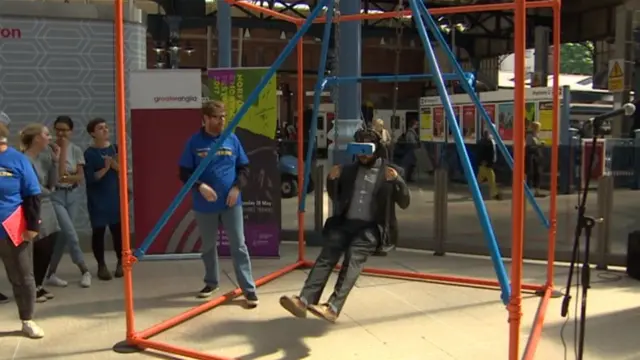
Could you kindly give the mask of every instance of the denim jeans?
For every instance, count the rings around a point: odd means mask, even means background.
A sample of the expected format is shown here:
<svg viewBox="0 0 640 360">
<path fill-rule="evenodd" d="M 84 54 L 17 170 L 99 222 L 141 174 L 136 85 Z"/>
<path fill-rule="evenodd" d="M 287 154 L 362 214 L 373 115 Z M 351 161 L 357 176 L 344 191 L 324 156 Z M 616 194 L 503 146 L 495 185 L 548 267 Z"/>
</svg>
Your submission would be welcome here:
<svg viewBox="0 0 640 360">
<path fill-rule="evenodd" d="M 195 218 L 202 240 L 201 255 L 205 268 L 205 275 L 204 280 L 205 284 L 213 287 L 217 287 L 219 283 L 219 265 L 217 249 L 219 223 L 221 222 L 229 240 L 230 251 L 233 263 L 235 274 L 240 287 L 244 293 L 256 292 L 256 286 L 253 278 L 250 258 L 244 235 L 244 231 L 243 210 L 241 205 L 237 205 L 218 213 L 203 213 L 195 212 Z"/>
<path fill-rule="evenodd" d="M 65 247 L 68 245 L 72 262 L 81 268 L 86 268 L 83 253 L 79 244 L 79 239 L 73 221 L 76 217 L 78 213 L 80 205 L 80 193 L 77 188 L 72 190 L 67 190 L 59 189 L 52 193 L 51 197 L 55 211 L 61 230 L 56 242 L 51 260 L 49 275 L 55 273 L 64 253 Z"/>
</svg>

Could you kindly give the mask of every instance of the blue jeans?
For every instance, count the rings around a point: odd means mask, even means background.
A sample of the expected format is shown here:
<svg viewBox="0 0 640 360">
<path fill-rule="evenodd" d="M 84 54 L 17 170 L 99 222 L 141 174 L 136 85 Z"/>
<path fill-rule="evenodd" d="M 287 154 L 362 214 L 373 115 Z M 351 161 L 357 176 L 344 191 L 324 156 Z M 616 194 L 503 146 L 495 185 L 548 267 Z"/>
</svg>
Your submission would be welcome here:
<svg viewBox="0 0 640 360">
<path fill-rule="evenodd" d="M 65 248 L 68 244 L 71 261 L 84 271 L 86 267 L 83 254 L 79 244 L 79 239 L 73 221 L 76 217 L 78 213 L 80 204 L 80 193 L 77 188 L 72 190 L 57 190 L 52 193 L 51 197 L 56 215 L 60 226 L 61 232 L 55 244 L 49 270 L 49 275 L 55 273 L 64 253 Z"/>
<path fill-rule="evenodd" d="M 243 210 L 241 204 L 217 213 L 203 213 L 195 212 L 195 218 L 202 240 L 201 255 L 205 268 L 205 275 L 204 280 L 205 284 L 213 287 L 217 287 L 219 283 L 219 265 L 217 249 L 219 223 L 221 222 L 229 240 L 230 251 L 233 263 L 235 274 L 240 287 L 244 293 L 251 293 L 256 291 L 256 286 L 253 278 L 250 258 L 244 235 L 244 231 Z"/>
</svg>

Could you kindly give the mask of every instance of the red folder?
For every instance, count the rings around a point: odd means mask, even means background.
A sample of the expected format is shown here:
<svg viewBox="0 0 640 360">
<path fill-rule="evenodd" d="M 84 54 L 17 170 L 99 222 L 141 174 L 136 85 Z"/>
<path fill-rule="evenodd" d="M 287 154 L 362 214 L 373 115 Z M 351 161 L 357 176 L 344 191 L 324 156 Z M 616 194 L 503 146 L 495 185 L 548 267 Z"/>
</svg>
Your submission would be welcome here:
<svg viewBox="0 0 640 360">
<path fill-rule="evenodd" d="M 23 243 L 23 235 L 27 229 L 27 225 L 22 206 L 20 206 L 6 219 L 2 222 L 2 226 L 3 226 L 8 236 L 16 247 Z"/>
</svg>

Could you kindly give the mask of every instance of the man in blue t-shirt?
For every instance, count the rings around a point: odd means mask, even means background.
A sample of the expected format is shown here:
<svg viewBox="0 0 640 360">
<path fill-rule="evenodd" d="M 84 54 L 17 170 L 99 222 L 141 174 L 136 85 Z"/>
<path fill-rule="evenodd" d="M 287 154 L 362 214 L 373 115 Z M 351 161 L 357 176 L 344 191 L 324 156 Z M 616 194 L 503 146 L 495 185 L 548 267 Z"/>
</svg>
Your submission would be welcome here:
<svg viewBox="0 0 640 360">
<path fill-rule="evenodd" d="M 199 294 L 199 298 L 208 298 L 219 287 L 219 270 L 217 248 L 219 221 L 221 221 L 229 241 L 230 250 L 237 279 L 249 307 L 257 307 L 258 301 L 248 250 L 245 242 L 241 190 L 248 182 L 248 158 L 237 136 L 232 133 L 220 145 L 213 160 L 199 177 L 192 190 L 195 219 L 201 235 L 202 247 L 201 252 L 205 268 L 204 287 Z M 200 163 L 214 146 L 221 140 L 220 135 L 224 128 L 226 114 L 224 103 L 217 101 L 202 104 L 203 126 L 200 131 L 192 136 L 187 143 L 179 162 L 181 181 L 186 183 Z"/>
</svg>

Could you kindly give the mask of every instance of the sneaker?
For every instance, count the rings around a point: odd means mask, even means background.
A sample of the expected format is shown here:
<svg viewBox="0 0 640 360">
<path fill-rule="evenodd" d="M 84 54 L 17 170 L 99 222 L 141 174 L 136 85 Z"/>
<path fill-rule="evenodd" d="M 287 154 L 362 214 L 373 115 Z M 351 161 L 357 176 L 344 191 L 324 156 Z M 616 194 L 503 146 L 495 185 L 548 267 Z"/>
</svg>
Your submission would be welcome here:
<svg viewBox="0 0 640 360">
<path fill-rule="evenodd" d="M 97 273 L 98 278 L 103 281 L 107 281 L 112 280 L 112 275 L 106 265 L 99 265 Z"/>
<path fill-rule="evenodd" d="M 92 276 L 90 272 L 88 271 L 87 271 L 83 273 L 80 282 L 80 286 L 84 288 L 89 288 L 91 285 L 92 280 Z"/>
<path fill-rule="evenodd" d="M 68 282 L 62 279 L 61 279 L 54 274 L 53 274 L 46 279 L 46 284 L 53 286 L 60 287 L 64 287 L 68 286 Z"/>
<path fill-rule="evenodd" d="M 34 321 L 28 320 L 30 321 L 23 321 L 22 324 L 22 332 L 28 337 L 32 339 L 38 339 L 43 338 L 45 334 L 44 333 L 43 329 L 38 326 Z"/>
<path fill-rule="evenodd" d="M 116 267 L 116 269 L 114 273 L 114 277 L 117 278 L 122 278 L 124 274 L 123 275 L 123 270 L 122 265 L 119 261 Z"/>
<path fill-rule="evenodd" d="M 43 303 L 47 301 L 48 299 L 46 295 L 46 290 L 39 288 L 36 292 L 36 302 L 39 303 Z"/>
<path fill-rule="evenodd" d="M 307 313 L 307 305 L 302 301 L 300 297 L 296 296 L 288 297 L 290 296 L 282 296 L 279 301 L 280 304 L 283 308 L 296 317 L 301 318 L 305 318 Z"/>
<path fill-rule="evenodd" d="M 216 286 L 211 286 L 207 285 L 199 292 L 197 297 L 202 299 L 211 297 L 214 292 L 218 290 L 218 287 Z"/>
<path fill-rule="evenodd" d="M 9 302 L 10 301 L 8 297 L 1 293 L 0 294 L 0 304 L 4 304 Z"/>
<path fill-rule="evenodd" d="M 309 311 L 316 316 L 325 320 L 332 323 L 335 323 L 338 317 L 338 315 L 329 304 L 323 304 L 321 305 L 310 305 L 308 308 Z"/>
<path fill-rule="evenodd" d="M 247 307 L 250 309 L 256 308 L 258 306 L 259 302 L 257 295 L 255 292 L 247 292 L 244 296 L 246 301 Z"/>
<path fill-rule="evenodd" d="M 47 290 L 43 287 L 42 286 L 41 290 L 46 298 L 48 299 L 46 300 L 51 300 L 55 298 L 54 294 L 53 294 Z"/>
</svg>

